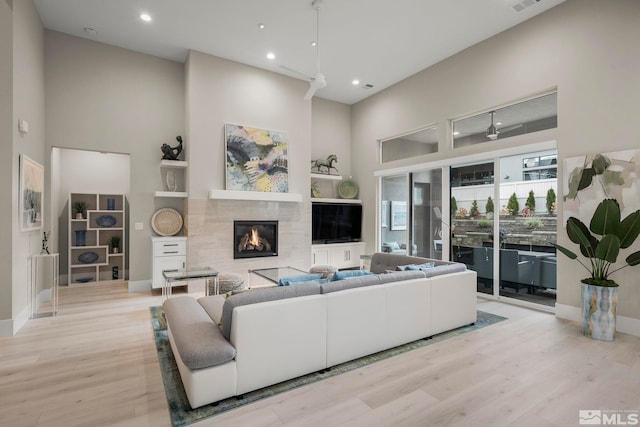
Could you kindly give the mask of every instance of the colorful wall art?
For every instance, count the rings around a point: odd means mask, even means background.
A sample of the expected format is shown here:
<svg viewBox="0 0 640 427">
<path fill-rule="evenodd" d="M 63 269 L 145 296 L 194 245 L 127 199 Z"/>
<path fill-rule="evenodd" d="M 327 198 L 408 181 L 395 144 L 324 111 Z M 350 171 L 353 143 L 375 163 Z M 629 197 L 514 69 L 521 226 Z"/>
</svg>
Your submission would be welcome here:
<svg viewBox="0 0 640 427">
<path fill-rule="evenodd" d="M 21 230 L 26 231 L 37 230 L 42 228 L 42 214 L 44 187 L 44 167 L 26 156 L 21 154 L 20 159 L 20 201 L 19 205 Z"/>
<path fill-rule="evenodd" d="M 232 124 L 225 124 L 226 155 L 226 190 L 270 192 L 284 193 L 288 192 L 288 163 L 287 150 L 288 146 L 286 133 L 254 128 Z"/>
<path fill-rule="evenodd" d="M 609 153 L 595 154 L 564 159 L 564 166 L 565 176 L 563 204 L 564 222 L 571 216 L 577 217 L 588 225 L 590 219 L 598 204 L 605 198 L 613 198 L 617 200 L 621 209 L 621 214 L 623 218 L 640 207 L 640 150 L 635 149 Z"/>
</svg>

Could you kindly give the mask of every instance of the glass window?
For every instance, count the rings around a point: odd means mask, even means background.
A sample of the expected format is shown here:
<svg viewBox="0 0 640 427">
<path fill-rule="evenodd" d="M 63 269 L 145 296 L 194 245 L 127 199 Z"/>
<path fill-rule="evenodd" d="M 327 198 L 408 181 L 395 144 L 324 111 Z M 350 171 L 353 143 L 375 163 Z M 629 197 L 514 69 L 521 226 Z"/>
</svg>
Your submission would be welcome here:
<svg viewBox="0 0 640 427">
<path fill-rule="evenodd" d="M 453 138 L 453 147 L 457 148 L 539 131 L 557 127 L 557 93 L 549 94 L 469 117 L 453 120 L 452 124 Z"/>
<path fill-rule="evenodd" d="M 438 129 L 435 125 L 418 131 L 409 133 L 404 135 L 381 141 L 381 163 L 404 159 L 427 154 L 438 152 Z"/>
</svg>

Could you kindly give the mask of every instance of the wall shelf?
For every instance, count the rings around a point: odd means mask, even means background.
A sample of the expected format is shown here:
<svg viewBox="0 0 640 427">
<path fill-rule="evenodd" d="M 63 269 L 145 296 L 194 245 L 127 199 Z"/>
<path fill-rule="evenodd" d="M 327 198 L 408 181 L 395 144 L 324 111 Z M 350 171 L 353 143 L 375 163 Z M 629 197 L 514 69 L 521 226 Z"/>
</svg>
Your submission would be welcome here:
<svg viewBox="0 0 640 427">
<path fill-rule="evenodd" d="M 295 193 L 283 193 L 263 192 L 245 191 L 223 190 L 209 190 L 209 199 L 226 200 L 248 200 L 253 201 L 286 202 L 302 202 L 302 195 Z"/>
<path fill-rule="evenodd" d="M 362 204 L 362 201 L 359 199 L 349 199 L 327 198 L 311 198 L 312 203 L 313 202 L 326 203 L 339 203 Z"/>
<path fill-rule="evenodd" d="M 181 192 L 175 191 L 177 192 L 163 191 L 156 191 L 155 193 L 155 197 L 176 198 L 187 198 L 189 193 L 185 192 Z"/>
<path fill-rule="evenodd" d="M 333 180 L 334 180 L 338 181 L 343 179 L 341 175 L 333 175 L 317 173 L 311 173 L 311 179 Z"/>
</svg>

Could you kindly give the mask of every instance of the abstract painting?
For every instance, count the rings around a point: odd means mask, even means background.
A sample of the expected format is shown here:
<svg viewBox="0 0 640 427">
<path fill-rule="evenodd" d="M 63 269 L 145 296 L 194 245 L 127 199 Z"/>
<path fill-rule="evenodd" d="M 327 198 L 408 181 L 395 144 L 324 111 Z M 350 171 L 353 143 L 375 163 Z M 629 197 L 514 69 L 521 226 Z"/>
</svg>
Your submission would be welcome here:
<svg viewBox="0 0 640 427">
<path fill-rule="evenodd" d="M 226 157 L 226 190 L 288 193 L 288 163 L 287 150 L 288 146 L 286 133 L 267 130 L 232 124 L 225 124 Z"/>
<path fill-rule="evenodd" d="M 406 230 L 407 226 L 407 202 L 403 201 L 391 201 L 391 230 Z"/>
<path fill-rule="evenodd" d="M 20 159 L 20 198 L 19 203 L 21 231 L 27 231 L 42 229 L 42 215 L 44 184 L 44 167 L 26 156 L 21 154 Z"/>
<path fill-rule="evenodd" d="M 632 149 L 623 151 L 568 158 L 564 160 L 564 170 L 568 177 L 565 181 L 563 202 L 564 223 L 571 216 L 576 217 L 587 224 L 599 203 L 606 198 L 614 198 L 620 204 L 622 219 L 640 207 L 640 150 Z"/>
</svg>

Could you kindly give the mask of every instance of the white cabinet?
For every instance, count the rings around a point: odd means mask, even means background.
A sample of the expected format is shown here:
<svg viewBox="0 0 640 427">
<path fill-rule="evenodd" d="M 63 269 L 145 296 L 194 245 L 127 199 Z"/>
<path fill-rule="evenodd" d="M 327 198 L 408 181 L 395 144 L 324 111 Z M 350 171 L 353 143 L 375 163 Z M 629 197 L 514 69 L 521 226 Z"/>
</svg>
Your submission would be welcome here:
<svg viewBox="0 0 640 427">
<path fill-rule="evenodd" d="M 186 266 L 186 237 L 152 237 L 152 270 L 153 274 L 152 281 L 152 288 L 161 288 L 164 284 L 164 280 L 162 272 L 166 270 L 171 270 L 184 269 Z M 186 282 L 173 282 L 171 286 L 181 286 L 186 285 Z"/>
<path fill-rule="evenodd" d="M 324 244 L 312 245 L 312 264 L 332 265 L 340 269 L 360 267 L 360 256 L 364 254 L 365 246 L 365 242 L 351 242 L 347 243 Z"/>
<path fill-rule="evenodd" d="M 124 194 L 101 194 L 71 193 L 69 199 L 68 270 L 68 284 L 73 285 L 94 282 L 125 280 L 126 276 L 125 254 L 126 246 L 126 206 Z"/>
<path fill-rule="evenodd" d="M 155 191 L 155 197 L 163 197 L 184 198 L 188 197 L 186 181 L 186 176 L 188 164 L 186 161 L 172 160 L 162 160 L 160 166 L 160 173 L 162 180 L 163 191 Z"/>
</svg>

